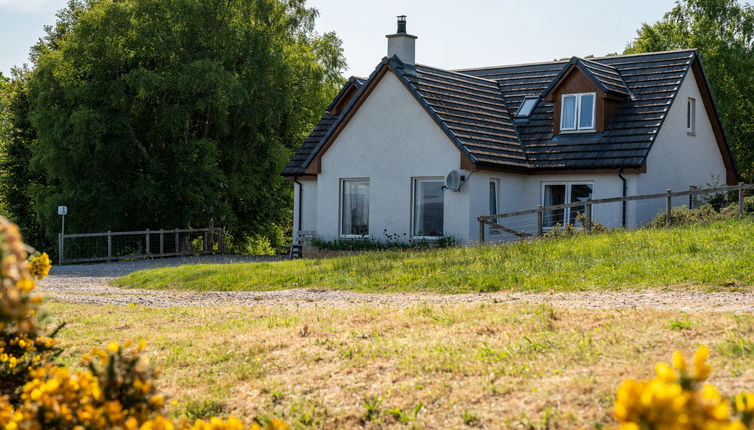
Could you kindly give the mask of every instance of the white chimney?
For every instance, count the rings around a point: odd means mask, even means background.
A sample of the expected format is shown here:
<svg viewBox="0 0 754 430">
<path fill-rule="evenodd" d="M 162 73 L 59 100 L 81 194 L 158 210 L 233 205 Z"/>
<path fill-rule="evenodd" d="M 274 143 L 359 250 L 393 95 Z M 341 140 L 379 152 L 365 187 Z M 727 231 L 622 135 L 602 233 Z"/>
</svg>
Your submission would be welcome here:
<svg viewBox="0 0 754 430">
<path fill-rule="evenodd" d="M 404 64 L 411 66 L 415 66 L 415 41 L 418 37 L 406 33 L 406 15 L 402 15 L 397 17 L 398 18 L 397 33 L 385 36 L 388 38 L 388 49 L 387 56 L 391 58 L 396 55 Z"/>
</svg>

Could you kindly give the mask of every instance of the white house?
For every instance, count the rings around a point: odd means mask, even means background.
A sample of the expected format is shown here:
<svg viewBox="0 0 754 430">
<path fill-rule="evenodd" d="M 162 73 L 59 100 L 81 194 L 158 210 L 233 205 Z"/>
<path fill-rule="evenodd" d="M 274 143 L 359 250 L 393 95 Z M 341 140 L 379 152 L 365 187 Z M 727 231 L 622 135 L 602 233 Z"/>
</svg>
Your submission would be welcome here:
<svg viewBox="0 0 754 430">
<path fill-rule="evenodd" d="M 367 236 L 380 240 L 394 234 L 405 238 L 449 236 L 468 243 L 479 239 L 478 216 L 584 200 L 686 189 L 711 183 L 737 184 L 737 174 L 697 51 L 690 50 L 560 61 L 448 71 L 415 63 L 415 37 L 406 33 L 405 17 L 399 17 L 398 32 L 388 36 L 388 53 L 368 79 L 350 78 L 282 174 L 295 183 L 294 231 L 314 234 L 326 240 Z M 594 206 L 593 219 L 609 226 L 635 226 L 647 221 L 663 208 L 663 202 Z M 576 211 L 568 210 L 545 214 L 545 227 L 574 221 Z M 445 188 L 445 177 L 456 170 L 465 180 L 457 191 Z"/>
</svg>

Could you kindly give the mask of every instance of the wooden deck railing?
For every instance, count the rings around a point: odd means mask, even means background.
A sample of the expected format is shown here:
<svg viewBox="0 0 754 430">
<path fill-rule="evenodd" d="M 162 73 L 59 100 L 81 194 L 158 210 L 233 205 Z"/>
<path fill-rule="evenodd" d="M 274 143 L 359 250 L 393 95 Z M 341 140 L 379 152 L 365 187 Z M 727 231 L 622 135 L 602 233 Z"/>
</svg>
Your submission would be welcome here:
<svg viewBox="0 0 754 430">
<path fill-rule="evenodd" d="M 671 212 L 672 208 L 672 198 L 686 196 L 697 196 L 707 194 L 738 192 L 738 207 L 739 215 L 743 215 L 744 209 L 744 190 L 754 190 L 754 184 L 742 184 L 737 185 L 709 188 L 704 189 L 691 186 L 689 190 L 673 192 L 670 188 L 663 193 L 646 194 L 642 195 L 596 199 L 588 199 L 583 201 L 547 206 L 540 205 L 535 208 L 498 214 L 478 216 L 480 227 L 480 242 L 485 242 L 485 225 L 489 226 L 521 238 L 543 236 L 543 217 L 546 212 L 560 210 L 568 208 L 585 208 L 585 217 L 588 223 L 584 226 L 587 231 L 591 231 L 592 221 L 592 209 L 594 205 L 623 202 L 657 199 L 665 199 L 666 225 L 670 226 L 672 222 Z M 536 214 L 536 234 L 517 230 L 501 225 L 498 220 L 518 216 Z"/>
</svg>

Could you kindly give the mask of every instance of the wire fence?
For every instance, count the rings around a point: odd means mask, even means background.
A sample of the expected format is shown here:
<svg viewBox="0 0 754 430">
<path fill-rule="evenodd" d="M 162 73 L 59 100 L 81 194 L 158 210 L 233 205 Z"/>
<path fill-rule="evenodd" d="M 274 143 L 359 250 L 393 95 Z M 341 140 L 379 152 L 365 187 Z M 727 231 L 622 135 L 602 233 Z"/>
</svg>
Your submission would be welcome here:
<svg viewBox="0 0 754 430">
<path fill-rule="evenodd" d="M 708 188 L 691 187 L 687 190 L 675 192 L 669 189 L 662 193 L 600 199 L 588 198 L 574 202 L 535 208 L 498 214 L 479 216 L 480 241 L 497 241 L 504 242 L 542 236 L 553 229 L 568 228 L 583 229 L 589 232 L 597 225 L 609 227 L 638 228 L 648 223 L 661 214 L 667 226 L 671 226 L 673 221 L 672 208 L 682 206 L 694 209 L 707 206 L 719 212 L 724 209 L 737 211 L 739 215 L 743 215 L 747 190 L 751 196 L 754 184 L 740 184 L 739 185 Z"/>
<path fill-rule="evenodd" d="M 225 230 L 220 228 L 196 229 L 150 230 L 139 231 L 72 234 L 59 234 L 59 264 L 72 263 L 110 261 L 195 255 L 225 253 Z"/>
</svg>

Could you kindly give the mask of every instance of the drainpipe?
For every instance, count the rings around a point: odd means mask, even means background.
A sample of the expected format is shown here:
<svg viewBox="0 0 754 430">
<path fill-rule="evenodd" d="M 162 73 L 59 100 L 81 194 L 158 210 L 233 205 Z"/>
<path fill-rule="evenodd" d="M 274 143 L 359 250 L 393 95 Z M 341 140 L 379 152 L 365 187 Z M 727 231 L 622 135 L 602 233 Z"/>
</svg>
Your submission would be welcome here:
<svg viewBox="0 0 754 430">
<path fill-rule="evenodd" d="M 621 166 L 618 171 L 618 176 L 622 181 L 622 196 L 625 198 L 627 195 L 627 179 L 622 175 L 623 169 Z M 622 202 L 622 224 L 623 228 L 626 228 L 627 222 L 627 203 L 624 199 Z"/>
<path fill-rule="evenodd" d="M 298 209 L 298 228 L 296 234 L 296 241 L 299 237 L 299 234 L 302 230 L 302 216 L 303 198 L 302 200 L 303 194 L 303 188 L 302 184 L 298 180 L 298 176 L 295 176 L 293 182 L 298 185 L 298 200 L 299 204 Z"/>
</svg>

